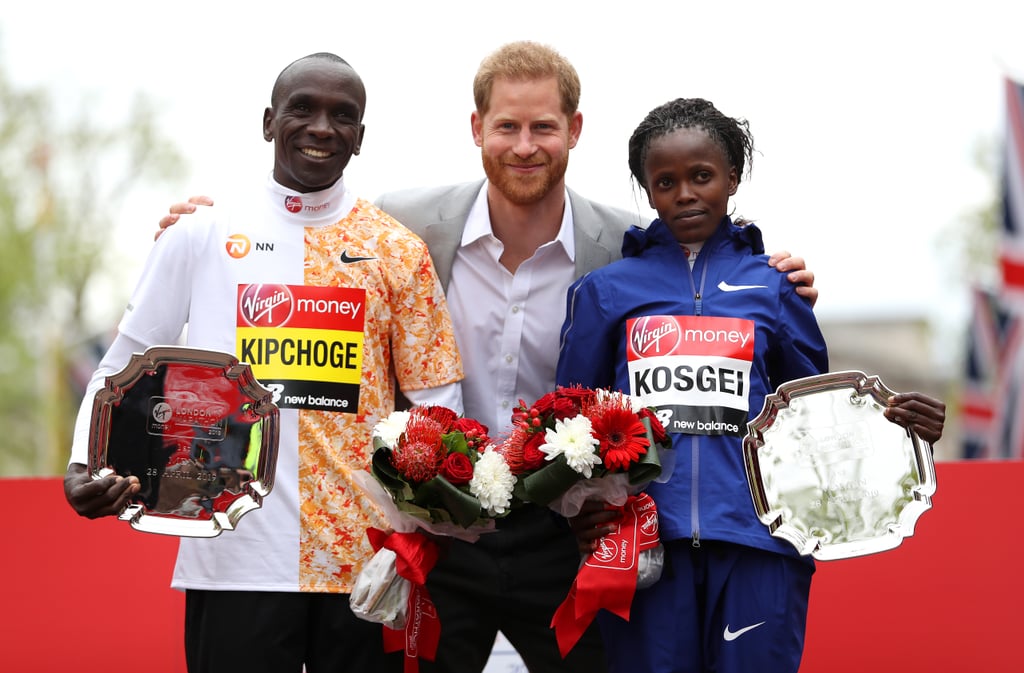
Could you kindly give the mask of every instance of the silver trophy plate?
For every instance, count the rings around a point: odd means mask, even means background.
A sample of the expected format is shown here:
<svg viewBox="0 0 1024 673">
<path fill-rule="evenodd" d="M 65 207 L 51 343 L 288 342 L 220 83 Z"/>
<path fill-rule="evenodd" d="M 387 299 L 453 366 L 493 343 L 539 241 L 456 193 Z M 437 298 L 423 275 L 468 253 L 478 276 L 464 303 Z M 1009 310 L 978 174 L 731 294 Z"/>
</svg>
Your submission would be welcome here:
<svg viewBox="0 0 1024 673">
<path fill-rule="evenodd" d="M 749 423 L 742 451 L 756 514 L 774 536 L 790 541 L 800 553 L 821 560 L 841 559 L 885 551 L 899 546 L 904 538 L 912 535 L 918 517 L 931 507 L 931 497 L 937 488 L 931 447 L 914 433 L 886 419 L 882 414 L 892 393 L 878 378 L 858 371 L 845 371 L 798 379 L 782 385 L 766 398 L 761 413 Z"/>
<path fill-rule="evenodd" d="M 234 528 L 244 514 L 260 506 L 273 487 L 279 433 L 278 410 L 269 391 L 257 382 L 248 366 L 227 353 L 193 348 L 157 346 L 135 354 L 122 371 L 106 378 L 106 386 L 94 396 L 89 443 L 89 471 L 96 478 L 112 473 L 137 477 L 142 487 L 119 517 L 138 530 L 189 537 L 212 537 Z"/>
</svg>

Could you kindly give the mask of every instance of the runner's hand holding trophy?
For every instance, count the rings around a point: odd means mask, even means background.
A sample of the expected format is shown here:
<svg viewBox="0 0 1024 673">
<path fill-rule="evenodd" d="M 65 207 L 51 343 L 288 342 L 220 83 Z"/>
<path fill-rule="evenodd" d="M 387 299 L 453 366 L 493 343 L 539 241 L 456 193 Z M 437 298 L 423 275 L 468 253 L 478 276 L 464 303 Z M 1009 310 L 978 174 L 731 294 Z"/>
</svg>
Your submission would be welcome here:
<svg viewBox="0 0 1024 673">
<path fill-rule="evenodd" d="M 918 516 L 929 509 L 937 485 L 931 447 L 912 430 L 891 422 L 882 414 L 892 393 L 879 378 L 856 371 L 843 371 L 798 379 L 781 385 L 775 394 L 769 395 L 760 414 L 749 423 L 743 449 L 748 480 L 758 517 L 776 537 L 790 541 L 800 553 L 821 560 L 843 559 L 889 550 L 900 545 L 904 537 L 912 536 Z"/>
<path fill-rule="evenodd" d="M 114 472 L 122 476 L 137 476 L 141 488 L 119 517 L 140 531 L 191 537 L 213 537 L 234 528 L 244 514 L 258 508 L 273 487 L 279 432 L 277 407 L 272 401 L 272 394 L 255 380 L 248 364 L 240 363 L 232 354 L 188 347 L 156 346 L 134 355 L 123 370 L 107 378 L 105 386 L 94 397 L 89 443 L 89 472 L 96 478 Z"/>
</svg>

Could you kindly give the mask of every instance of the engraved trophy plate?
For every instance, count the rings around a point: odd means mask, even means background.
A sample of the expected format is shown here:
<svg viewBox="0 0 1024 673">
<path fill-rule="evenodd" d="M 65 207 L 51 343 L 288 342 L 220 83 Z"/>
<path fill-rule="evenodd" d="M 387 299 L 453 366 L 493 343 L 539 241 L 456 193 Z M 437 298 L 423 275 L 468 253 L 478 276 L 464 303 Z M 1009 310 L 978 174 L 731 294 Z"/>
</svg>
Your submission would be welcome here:
<svg viewBox="0 0 1024 673">
<path fill-rule="evenodd" d="M 913 432 L 887 420 L 882 413 L 892 392 L 878 378 L 855 370 L 809 377 L 788 382 L 766 398 L 762 412 L 749 424 L 743 447 L 746 471 L 757 515 L 774 536 L 790 541 L 800 553 L 825 561 L 886 551 L 900 545 L 904 537 L 912 536 L 918 516 L 930 508 L 936 485 L 931 447 Z"/>
<path fill-rule="evenodd" d="M 256 381 L 249 366 L 228 353 L 193 348 L 156 346 L 134 355 L 124 369 L 106 379 L 106 385 L 94 397 L 89 442 L 89 472 L 96 478 L 112 473 L 137 476 L 142 487 L 119 517 L 138 530 L 190 537 L 212 537 L 234 528 L 244 514 L 260 506 L 273 487 L 279 433 L 278 411 L 270 392 Z"/>
</svg>

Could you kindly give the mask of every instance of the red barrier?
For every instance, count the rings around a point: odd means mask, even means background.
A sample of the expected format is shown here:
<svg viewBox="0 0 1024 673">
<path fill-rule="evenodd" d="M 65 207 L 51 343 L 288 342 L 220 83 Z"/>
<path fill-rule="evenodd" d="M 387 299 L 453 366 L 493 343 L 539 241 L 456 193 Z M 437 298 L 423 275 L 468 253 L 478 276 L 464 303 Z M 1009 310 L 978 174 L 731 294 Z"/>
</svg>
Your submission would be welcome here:
<svg viewBox="0 0 1024 673">
<path fill-rule="evenodd" d="M 95 673 L 125 670 L 144 670 L 150 673 L 184 673 L 183 628 L 184 594 L 169 588 L 178 538 L 135 531 L 125 522 L 112 519 L 88 520 L 77 516 L 64 500 L 61 479 L 4 479 L 0 481 L 0 509 L 6 541 L 0 560 L 0 577 L 5 585 L 3 607 L 0 611 L 0 670 L 23 673 Z"/>
<path fill-rule="evenodd" d="M 915 534 L 894 550 L 861 558 L 819 563 L 812 590 L 806 652 L 801 673 L 1013 671 L 1024 670 L 1024 649 L 1018 641 L 1024 597 L 1024 572 L 1019 561 L 1024 550 L 1024 529 L 1018 501 L 1024 479 L 1024 461 L 980 462 L 940 463 L 937 467 L 938 486 L 932 509 L 920 517 Z M 168 588 L 177 538 L 136 532 L 124 522 L 109 520 L 88 521 L 75 516 L 64 500 L 59 479 L 0 480 L 0 504 L 7 543 L 0 557 L 0 574 L 7 587 L 0 616 L 0 670 L 33 673 L 72 671 L 86 673 L 140 668 L 152 673 L 185 673 L 182 639 L 183 595 Z"/>
<path fill-rule="evenodd" d="M 807 642 L 801 673 L 928 672 L 935 673 L 1024 671 L 1024 648 L 1020 642 L 1024 596 L 1024 580 L 1020 560 L 1024 551 L 1024 524 L 1020 503 L 1024 478 L 1024 461 L 938 463 L 937 489 L 932 508 L 919 518 L 914 534 L 892 551 L 853 559 L 819 562 L 812 587 Z"/>
</svg>

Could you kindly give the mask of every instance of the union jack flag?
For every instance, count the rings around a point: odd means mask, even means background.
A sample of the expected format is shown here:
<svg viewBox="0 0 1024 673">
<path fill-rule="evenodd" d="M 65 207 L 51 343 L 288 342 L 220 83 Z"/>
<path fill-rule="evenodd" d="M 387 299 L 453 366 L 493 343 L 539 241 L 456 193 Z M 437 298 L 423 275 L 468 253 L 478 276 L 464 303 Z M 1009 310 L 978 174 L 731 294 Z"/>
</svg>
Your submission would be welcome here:
<svg viewBox="0 0 1024 673">
<path fill-rule="evenodd" d="M 1005 83 L 1005 93 L 1007 101 L 1004 163 L 1001 177 L 1002 197 L 1002 234 L 1000 264 L 1004 299 L 1019 312 L 1024 308 L 1024 85 L 1007 79 Z"/>
<path fill-rule="evenodd" d="M 1024 458 L 1024 85 L 1008 79 L 1005 83 L 1007 110 L 1004 159 L 1001 177 L 1002 209 L 999 263 L 1001 284 L 998 291 L 975 289 L 970 328 L 967 341 L 966 380 L 961 408 L 963 427 L 964 458 Z"/>
<path fill-rule="evenodd" d="M 1024 457 L 1024 346 L 1024 318 L 1019 314 L 1014 317 L 1008 334 L 1003 357 L 1004 365 L 997 380 L 993 408 L 993 436 L 989 444 L 996 453 L 993 457 L 1017 459 Z"/>
<path fill-rule="evenodd" d="M 972 294 L 972 310 L 967 337 L 966 374 L 961 403 L 961 415 L 963 446 L 963 458 L 993 458 L 990 438 L 994 413 L 994 388 L 999 365 L 1000 344 L 1001 340 L 1000 317 L 1004 312 L 1000 310 L 998 297 L 991 291 L 976 287 Z"/>
</svg>

